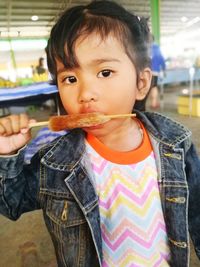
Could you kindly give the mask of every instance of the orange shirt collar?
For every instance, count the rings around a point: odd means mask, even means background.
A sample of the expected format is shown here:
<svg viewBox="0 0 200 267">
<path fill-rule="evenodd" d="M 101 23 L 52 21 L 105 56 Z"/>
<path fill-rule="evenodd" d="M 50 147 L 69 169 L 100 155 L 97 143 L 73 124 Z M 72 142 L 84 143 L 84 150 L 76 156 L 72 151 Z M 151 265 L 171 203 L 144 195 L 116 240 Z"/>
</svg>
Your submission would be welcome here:
<svg viewBox="0 0 200 267">
<path fill-rule="evenodd" d="M 139 162 L 143 160 L 147 157 L 149 156 L 152 151 L 152 147 L 149 138 L 148 134 L 142 123 L 138 120 L 137 120 L 143 132 L 143 140 L 139 147 L 131 151 L 125 152 L 116 151 L 109 148 L 99 141 L 97 138 L 90 134 L 87 134 L 87 140 L 88 142 L 94 149 L 98 154 L 107 160 L 118 164 L 126 164 L 126 165 L 130 164 L 134 164 Z"/>
</svg>

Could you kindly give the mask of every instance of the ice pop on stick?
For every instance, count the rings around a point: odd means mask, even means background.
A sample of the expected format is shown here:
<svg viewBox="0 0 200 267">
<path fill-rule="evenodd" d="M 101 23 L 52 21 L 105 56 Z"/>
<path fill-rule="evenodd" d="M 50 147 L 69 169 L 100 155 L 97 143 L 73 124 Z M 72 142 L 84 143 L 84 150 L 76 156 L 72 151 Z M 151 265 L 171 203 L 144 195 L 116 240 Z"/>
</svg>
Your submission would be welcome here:
<svg viewBox="0 0 200 267">
<path fill-rule="evenodd" d="M 112 119 L 119 118 L 132 117 L 136 115 L 134 114 L 120 114 L 106 115 L 99 113 L 84 113 L 80 114 L 74 114 L 70 115 L 54 116 L 50 117 L 49 122 L 40 122 L 29 125 L 29 127 L 32 127 L 44 125 L 48 125 L 51 130 L 54 131 L 58 131 L 70 129 L 87 127 L 96 126 L 100 124 L 102 124 Z"/>
<path fill-rule="evenodd" d="M 119 118 L 130 117 L 135 116 L 135 114 L 122 114 L 110 115 L 106 115 L 99 113 L 84 113 L 82 114 L 65 115 L 59 116 L 54 116 L 50 118 L 49 124 L 49 128 L 53 131 L 58 131 L 66 129 L 70 129 L 87 127 L 96 126 L 100 124 L 102 124 L 110 120 L 115 118 Z"/>
<path fill-rule="evenodd" d="M 110 119 L 103 115 L 98 113 L 84 113 L 82 114 L 63 115 L 61 116 L 52 116 L 49 121 L 49 128 L 53 131 L 57 131 L 66 129 L 70 129 L 86 127 L 95 126 L 106 122 L 110 120 Z"/>
</svg>

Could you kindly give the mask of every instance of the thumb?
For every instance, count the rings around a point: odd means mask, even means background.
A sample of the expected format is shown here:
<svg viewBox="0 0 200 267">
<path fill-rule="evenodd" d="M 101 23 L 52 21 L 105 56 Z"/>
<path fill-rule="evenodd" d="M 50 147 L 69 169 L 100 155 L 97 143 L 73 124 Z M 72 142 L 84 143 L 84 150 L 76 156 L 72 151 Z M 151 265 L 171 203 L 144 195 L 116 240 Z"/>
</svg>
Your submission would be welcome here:
<svg viewBox="0 0 200 267">
<path fill-rule="evenodd" d="M 16 150 L 26 145 L 31 139 L 31 131 L 29 129 L 25 128 L 21 130 L 21 132 L 15 135 L 11 136 L 11 142 L 14 150 Z"/>
</svg>

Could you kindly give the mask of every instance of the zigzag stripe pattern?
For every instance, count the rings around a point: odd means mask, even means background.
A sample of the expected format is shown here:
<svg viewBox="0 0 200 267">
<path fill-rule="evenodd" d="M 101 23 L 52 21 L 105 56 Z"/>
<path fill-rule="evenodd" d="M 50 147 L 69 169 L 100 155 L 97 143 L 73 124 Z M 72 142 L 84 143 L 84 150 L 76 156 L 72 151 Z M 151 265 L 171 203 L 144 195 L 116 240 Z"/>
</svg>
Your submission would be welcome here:
<svg viewBox="0 0 200 267">
<path fill-rule="evenodd" d="M 87 143 L 87 151 L 89 155 L 94 173 L 94 182 L 99 199 L 99 204 L 101 224 L 103 255 L 102 267 L 165 267 L 169 266 L 168 261 L 170 256 L 167 237 L 166 228 L 163 216 L 157 181 L 157 173 L 154 156 L 153 152 L 144 160 L 135 164 L 127 165 L 123 165 L 117 164 L 107 161 L 103 158 Z"/>
</svg>

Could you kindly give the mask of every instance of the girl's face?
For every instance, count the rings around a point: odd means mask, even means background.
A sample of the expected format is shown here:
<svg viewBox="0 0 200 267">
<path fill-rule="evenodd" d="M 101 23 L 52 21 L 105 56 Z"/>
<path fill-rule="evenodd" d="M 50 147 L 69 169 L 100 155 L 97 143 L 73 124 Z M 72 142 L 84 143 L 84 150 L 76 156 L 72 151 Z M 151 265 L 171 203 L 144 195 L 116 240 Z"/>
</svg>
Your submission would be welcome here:
<svg viewBox="0 0 200 267">
<path fill-rule="evenodd" d="M 150 70 L 146 70 L 146 74 L 141 74 L 138 83 L 134 65 L 125 52 L 124 48 L 118 40 L 111 35 L 103 41 L 98 34 L 94 33 L 85 38 L 80 38 L 76 41 L 75 48 L 75 54 L 78 61 L 79 67 L 71 69 L 67 69 L 61 62 L 57 61 L 57 79 L 59 91 L 63 105 L 68 113 L 69 114 L 79 113 L 98 112 L 105 114 L 116 114 L 131 113 L 136 99 L 140 99 L 144 97 L 144 87 L 146 88 L 145 95 L 150 84 Z M 112 120 L 99 127 L 85 129 L 88 131 L 104 131 L 102 129 L 113 130 L 121 120 Z"/>
</svg>

